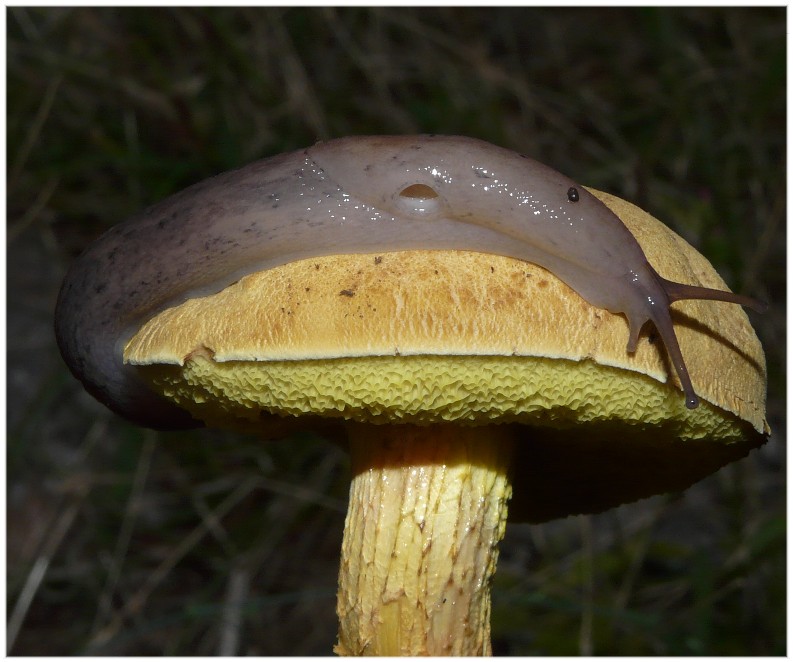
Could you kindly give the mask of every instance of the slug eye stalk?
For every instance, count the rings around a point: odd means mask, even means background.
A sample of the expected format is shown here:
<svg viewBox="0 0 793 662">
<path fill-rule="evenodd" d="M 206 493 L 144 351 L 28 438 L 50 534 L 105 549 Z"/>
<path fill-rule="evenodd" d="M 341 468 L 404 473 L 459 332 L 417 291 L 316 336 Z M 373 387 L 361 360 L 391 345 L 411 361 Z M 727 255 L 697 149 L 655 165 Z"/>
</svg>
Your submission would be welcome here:
<svg viewBox="0 0 793 662">
<path fill-rule="evenodd" d="M 674 282 L 657 276 L 663 287 L 669 299 L 670 303 L 682 300 L 706 300 L 719 301 L 736 304 L 749 308 L 760 315 L 768 311 L 768 303 L 754 298 L 726 291 Z"/>
</svg>

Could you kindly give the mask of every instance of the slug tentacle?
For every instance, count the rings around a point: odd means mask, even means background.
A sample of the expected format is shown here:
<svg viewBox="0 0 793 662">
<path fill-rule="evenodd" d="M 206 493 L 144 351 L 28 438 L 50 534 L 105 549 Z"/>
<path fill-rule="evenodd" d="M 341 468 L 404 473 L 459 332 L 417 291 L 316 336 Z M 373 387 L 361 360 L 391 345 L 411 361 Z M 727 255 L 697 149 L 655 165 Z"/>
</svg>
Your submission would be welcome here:
<svg viewBox="0 0 793 662">
<path fill-rule="evenodd" d="M 696 408 L 699 404 L 699 399 L 694 389 L 673 325 L 670 313 L 671 298 L 667 290 L 666 284 L 673 285 L 679 285 L 677 283 L 663 279 L 649 263 L 645 266 L 650 277 L 646 283 L 646 287 L 649 317 L 661 337 L 684 394 L 686 407 L 690 409 Z M 631 338 L 635 330 L 631 328 Z"/>
<path fill-rule="evenodd" d="M 626 350 L 629 354 L 633 354 L 636 351 L 641 331 L 644 325 L 648 320 L 644 320 L 640 323 L 634 320 L 629 318 L 629 335 Z"/>
<path fill-rule="evenodd" d="M 664 343 L 670 358 L 672 364 L 676 372 L 685 396 L 685 403 L 687 408 L 692 409 L 697 407 L 699 403 L 699 399 L 695 391 L 676 336 L 671 320 L 670 316 L 667 314 L 654 318 L 653 321 Z"/>
<path fill-rule="evenodd" d="M 738 304 L 749 308 L 758 313 L 765 313 L 768 309 L 768 303 L 757 299 L 731 292 L 670 281 L 657 275 L 658 279 L 671 302 L 683 300 L 710 300 Z"/>
</svg>

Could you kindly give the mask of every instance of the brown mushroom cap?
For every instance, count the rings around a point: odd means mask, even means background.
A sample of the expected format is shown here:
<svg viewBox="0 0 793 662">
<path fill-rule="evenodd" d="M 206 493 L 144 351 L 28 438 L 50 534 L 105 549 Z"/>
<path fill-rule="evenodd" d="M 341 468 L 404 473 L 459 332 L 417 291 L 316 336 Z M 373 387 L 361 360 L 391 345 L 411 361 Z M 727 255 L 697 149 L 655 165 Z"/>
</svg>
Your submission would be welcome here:
<svg viewBox="0 0 793 662">
<path fill-rule="evenodd" d="M 308 259 L 249 276 L 216 295 L 188 301 L 155 317 L 129 342 L 124 355 L 160 390 L 208 424 L 262 430 L 264 421 L 310 427 L 320 417 L 332 421 L 483 424 L 514 424 L 524 442 L 516 446 L 513 516 L 535 522 L 583 512 L 596 512 L 657 493 L 683 489 L 763 443 L 769 431 L 765 417 L 765 362 L 762 348 L 741 307 L 707 300 L 674 303 L 673 321 L 701 406 L 688 410 L 662 344 L 646 326 L 635 355 L 626 353 L 628 330 L 625 318 L 591 306 L 545 269 L 501 256 L 450 251 L 414 251 L 376 255 L 347 255 Z M 645 212 L 619 198 L 593 191 L 618 214 L 637 238 L 655 269 L 666 279 L 728 289 L 709 263 L 679 236 Z"/>
</svg>

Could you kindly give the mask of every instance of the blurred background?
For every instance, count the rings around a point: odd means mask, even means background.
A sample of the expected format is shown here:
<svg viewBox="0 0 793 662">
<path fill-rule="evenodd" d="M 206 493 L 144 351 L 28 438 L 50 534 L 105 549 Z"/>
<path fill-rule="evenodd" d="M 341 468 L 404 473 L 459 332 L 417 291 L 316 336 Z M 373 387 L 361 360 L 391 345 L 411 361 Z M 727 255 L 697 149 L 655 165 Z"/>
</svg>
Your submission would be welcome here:
<svg viewBox="0 0 793 662">
<path fill-rule="evenodd" d="M 769 444 L 681 494 L 657 497 L 597 515 L 532 526 L 508 525 L 493 591 L 493 652 L 505 655 L 781 655 L 785 653 L 785 172 L 786 23 L 785 8 L 509 8 L 291 8 L 199 9 L 7 8 L 8 511 L 7 564 L 9 653 L 20 655 L 328 655 L 336 639 L 335 586 L 349 475 L 345 453 L 320 438 L 306 436 L 269 443 L 210 431 L 158 434 L 136 428 L 111 415 L 82 391 L 60 360 L 50 328 L 55 297 L 67 265 L 91 239 L 140 208 L 203 178 L 266 156 L 347 134 L 434 132 L 475 136 L 524 152 L 589 185 L 630 199 L 670 225 L 708 257 L 733 289 L 770 300 L 770 313 L 752 317 L 769 361 Z"/>
</svg>

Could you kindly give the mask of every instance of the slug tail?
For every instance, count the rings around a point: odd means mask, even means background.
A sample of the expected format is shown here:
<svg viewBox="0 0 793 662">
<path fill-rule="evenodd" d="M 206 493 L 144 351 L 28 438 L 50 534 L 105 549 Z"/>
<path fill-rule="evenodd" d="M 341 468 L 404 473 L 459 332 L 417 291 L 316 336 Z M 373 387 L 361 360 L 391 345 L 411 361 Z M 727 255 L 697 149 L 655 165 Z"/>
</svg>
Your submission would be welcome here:
<svg viewBox="0 0 793 662">
<path fill-rule="evenodd" d="M 726 291 L 675 282 L 656 276 L 669 298 L 670 302 L 689 299 L 712 300 L 733 303 L 750 308 L 758 313 L 765 313 L 768 309 L 768 303 L 746 296 Z"/>
</svg>

